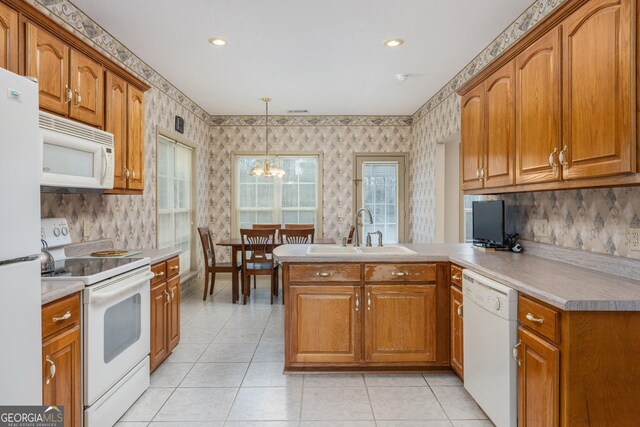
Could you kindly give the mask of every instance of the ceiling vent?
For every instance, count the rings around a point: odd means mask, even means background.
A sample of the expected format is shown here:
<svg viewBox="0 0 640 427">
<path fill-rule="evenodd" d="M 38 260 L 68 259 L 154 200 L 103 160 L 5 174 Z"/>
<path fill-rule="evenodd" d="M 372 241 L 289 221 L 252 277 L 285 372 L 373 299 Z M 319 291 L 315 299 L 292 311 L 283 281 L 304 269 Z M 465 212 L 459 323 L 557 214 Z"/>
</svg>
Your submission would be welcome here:
<svg viewBox="0 0 640 427">
<path fill-rule="evenodd" d="M 288 109 L 290 110 L 286 110 L 288 114 L 306 114 L 310 111 L 306 109 Z"/>
</svg>

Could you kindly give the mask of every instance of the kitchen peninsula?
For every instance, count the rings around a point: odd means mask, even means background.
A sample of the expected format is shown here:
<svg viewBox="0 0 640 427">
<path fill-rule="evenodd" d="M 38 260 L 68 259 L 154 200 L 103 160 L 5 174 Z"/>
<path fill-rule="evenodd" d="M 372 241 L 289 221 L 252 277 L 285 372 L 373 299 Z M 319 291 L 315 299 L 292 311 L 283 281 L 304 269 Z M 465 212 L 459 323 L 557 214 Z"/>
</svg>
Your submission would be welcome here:
<svg viewBox="0 0 640 427">
<path fill-rule="evenodd" d="M 626 417 L 640 420 L 640 408 L 633 402 L 640 393 L 640 371 L 636 363 L 640 348 L 640 285 L 638 281 L 532 255 L 504 252 L 486 253 L 474 251 L 469 245 L 405 245 L 394 253 L 374 253 L 376 248 L 339 248 L 315 252 L 312 245 L 288 245 L 277 248 L 273 253 L 283 266 L 285 317 L 285 373 L 325 371 L 348 372 L 375 371 L 391 372 L 447 370 L 451 367 L 456 336 L 452 327 L 456 313 L 450 291 L 456 283 L 461 284 L 460 267 L 474 271 L 519 291 L 518 301 L 519 341 L 513 350 L 513 357 L 517 362 L 520 405 L 531 404 L 529 411 L 539 410 L 560 413 L 565 425 L 580 425 Z M 527 398 L 539 396 L 533 404 Z"/>
</svg>

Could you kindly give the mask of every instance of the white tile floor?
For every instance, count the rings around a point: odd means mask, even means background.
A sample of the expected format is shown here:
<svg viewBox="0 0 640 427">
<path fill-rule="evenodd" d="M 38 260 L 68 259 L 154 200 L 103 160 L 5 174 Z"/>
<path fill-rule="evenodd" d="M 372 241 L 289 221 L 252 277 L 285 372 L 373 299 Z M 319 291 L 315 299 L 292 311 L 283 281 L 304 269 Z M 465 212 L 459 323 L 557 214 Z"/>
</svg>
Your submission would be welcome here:
<svg viewBox="0 0 640 427">
<path fill-rule="evenodd" d="M 202 302 L 200 288 L 182 300 L 181 307 L 181 342 L 171 356 L 151 375 L 151 386 L 119 421 L 118 426 L 157 426 L 161 427 L 188 426 L 304 427 L 313 426 L 340 427 L 410 427 L 419 426 L 442 427 L 481 427 L 493 425 L 461 385 L 460 380 L 453 374 L 395 375 L 283 375 L 284 310 L 280 302 L 271 306 L 267 281 L 261 282 L 246 306 L 231 304 L 230 280 L 219 274 L 214 297 Z"/>
</svg>

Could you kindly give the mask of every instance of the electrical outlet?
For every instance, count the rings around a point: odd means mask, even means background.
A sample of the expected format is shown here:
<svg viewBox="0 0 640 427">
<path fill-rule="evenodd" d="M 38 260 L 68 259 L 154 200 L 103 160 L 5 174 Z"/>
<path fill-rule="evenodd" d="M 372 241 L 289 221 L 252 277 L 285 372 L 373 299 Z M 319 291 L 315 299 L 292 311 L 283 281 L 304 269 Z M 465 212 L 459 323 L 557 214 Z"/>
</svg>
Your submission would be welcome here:
<svg viewBox="0 0 640 427">
<path fill-rule="evenodd" d="M 630 229 L 629 234 L 629 246 L 631 250 L 638 251 L 640 250 L 640 240 L 639 236 L 640 232 L 640 229 Z"/>
<path fill-rule="evenodd" d="M 548 220 L 546 219 L 538 219 L 534 221 L 534 233 L 535 237 L 549 237 L 549 231 Z"/>
<path fill-rule="evenodd" d="M 83 237 L 86 238 L 90 237 L 91 224 L 89 221 L 85 221 L 84 220 L 82 229 L 83 233 Z"/>
</svg>

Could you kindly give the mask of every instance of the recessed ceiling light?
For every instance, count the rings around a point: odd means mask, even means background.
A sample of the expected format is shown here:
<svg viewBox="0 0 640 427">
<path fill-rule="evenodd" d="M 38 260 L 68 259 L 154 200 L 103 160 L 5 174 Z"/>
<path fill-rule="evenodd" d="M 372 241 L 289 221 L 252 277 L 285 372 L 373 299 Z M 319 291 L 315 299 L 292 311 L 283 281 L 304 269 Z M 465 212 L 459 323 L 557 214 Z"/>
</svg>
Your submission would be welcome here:
<svg viewBox="0 0 640 427">
<path fill-rule="evenodd" d="M 402 45 L 404 42 L 404 40 L 400 39 L 388 39 L 383 42 L 383 45 L 387 47 L 396 47 Z"/>
<path fill-rule="evenodd" d="M 209 43 L 210 43 L 216 46 L 223 46 L 227 44 L 227 41 L 221 38 L 217 37 L 213 37 L 209 39 Z"/>
</svg>

